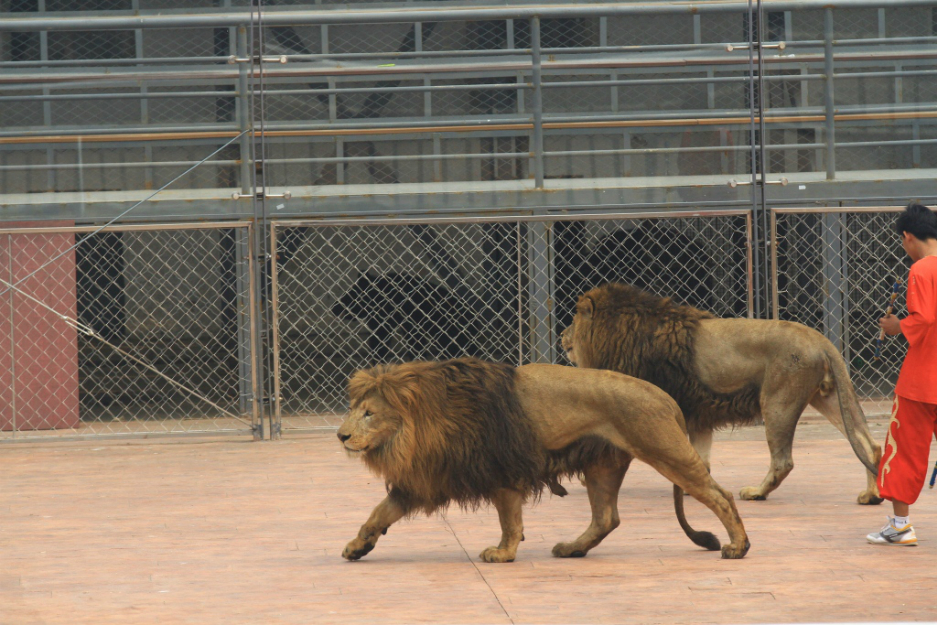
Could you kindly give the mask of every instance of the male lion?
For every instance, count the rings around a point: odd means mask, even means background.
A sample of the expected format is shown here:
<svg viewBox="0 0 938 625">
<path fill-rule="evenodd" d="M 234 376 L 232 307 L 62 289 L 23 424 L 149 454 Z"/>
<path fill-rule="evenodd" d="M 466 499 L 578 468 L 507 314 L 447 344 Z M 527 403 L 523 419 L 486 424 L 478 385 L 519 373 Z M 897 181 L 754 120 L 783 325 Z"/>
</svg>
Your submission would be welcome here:
<svg viewBox="0 0 938 625">
<path fill-rule="evenodd" d="M 580 296 L 572 324 L 562 332 L 562 345 L 570 361 L 579 367 L 613 370 L 643 379 L 663 389 L 676 400 L 686 418 L 691 441 L 708 467 L 713 430 L 722 426 L 751 424 L 762 416 L 771 456 L 770 470 L 760 486 L 742 488 L 740 497 L 747 500 L 764 500 L 792 470 L 792 443 L 798 418 L 809 403 L 845 435 L 859 459 L 868 468 L 867 489 L 858 496 L 859 504 L 881 504 L 875 480 L 882 451 L 872 438 L 840 354 L 823 335 L 800 324 L 776 320 L 720 319 L 706 312 L 649 294 L 629 285 L 611 283 L 591 290 Z"/>
<path fill-rule="evenodd" d="M 683 417 L 675 402 L 653 385 L 615 372 L 582 370 L 558 365 L 526 365 L 519 368 L 467 358 L 447 361 L 384 365 L 356 373 L 350 381 L 351 410 L 337 434 L 347 451 L 360 453 L 367 467 L 387 481 L 388 493 L 341 555 L 354 561 L 369 553 L 391 524 L 417 512 L 433 513 L 453 502 L 471 510 L 484 503 L 494 503 L 503 532 L 499 546 L 485 549 L 479 556 L 485 562 L 513 562 L 519 542 L 523 540 L 522 505 L 555 479 L 583 472 L 592 510 L 592 523 L 576 541 L 556 544 L 552 554 L 559 557 L 582 557 L 618 526 L 617 495 L 632 458 L 647 462 L 674 483 L 674 503 L 679 522 L 692 541 L 713 551 L 722 548 L 713 533 L 693 531 L 684 517 L 681 487 L 713 511 L 727 528 L 731 543 L 722 547 L 723 558 L 743 558 L 750 546 L 731 494 L 712 480 L 705 466 L 687 439 Z"/>
</svg>

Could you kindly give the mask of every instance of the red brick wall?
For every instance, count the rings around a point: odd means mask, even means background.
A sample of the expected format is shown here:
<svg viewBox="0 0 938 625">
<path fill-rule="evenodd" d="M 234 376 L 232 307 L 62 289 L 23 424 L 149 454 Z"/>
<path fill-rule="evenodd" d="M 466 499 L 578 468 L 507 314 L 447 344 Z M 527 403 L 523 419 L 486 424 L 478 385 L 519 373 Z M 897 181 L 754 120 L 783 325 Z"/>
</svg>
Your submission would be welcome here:
<svg viewBox="0 0 938 625">
<path fill-rule="evenodd" d="M 14 425 L 13 401 L 15 389 L 15 424 L 17 430 L 74 428 L 79 424 L 77 331 L 46 308 L 16 292 L 8 292 L 0 296 L 0 430 L 10 431 Z M 0 277 L 6 282 L 15 283 L 75 243 L 75 234 L 34 234 L 0 235 Z M 17 287 L 69 318 L 76 319 L 76 269 L 75 254 L 73 250 Z M 4 227 L 68 226 L 72 223 L 4 223 Z"/>
</svg>

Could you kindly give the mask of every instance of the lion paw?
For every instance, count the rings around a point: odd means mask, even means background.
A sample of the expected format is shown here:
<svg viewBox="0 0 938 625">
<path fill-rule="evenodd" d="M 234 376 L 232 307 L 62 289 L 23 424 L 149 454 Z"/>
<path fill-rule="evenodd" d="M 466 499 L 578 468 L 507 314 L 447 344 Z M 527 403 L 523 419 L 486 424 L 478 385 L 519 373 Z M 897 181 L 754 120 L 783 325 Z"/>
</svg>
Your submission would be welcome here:
<svg viewBox="0 0 938 625">
<path fill-rule="evenodd" d="M 483 561 L 489 563 L 499 563 L 514 562 L 514 554 L 510 553 L 508 549 L 500 549 L 496 547 L 489 547 L 482 552 L 479 557 Z"/>
<path fill-rule="evenodd" d="M 751 546 L 749 541 L 747 538 L 745 545 L 741 548 L 735 547 L 731 544 L 723 546 L 721 550 L 722 558 L 727 559 L 741 559 L 747 554 Z"/>
<path fill-rule="evenodd" d="M 881 504 L 885 500 L 879 496 L 875 491 L 867 490 L 862 492 L 861 492 L 856 501 L 861 505 L 877 505 Z"/>
<path fill-rule="evenodd" d="M 374 543 L 366 542 L 358 538 L 356 538 L 348 543 L 348 544 L 343 551 L 342 557 L 350 561 L 354 561 L 358 560 L 366 555 L 374 549 Z"/>
<path fill-rule="evenodd" d="M 741 499 L 746 500 L 757 500 L 761 501 L 766 499 L 766 495 L 761 492 L 759 488 L 755 487 L 745 487 L 741 489 L 739 494 Z"/>
<path fill-rule="evenodd" d="M 585 557 L 587 552 L 581 548 L 577 547 L 574 543 L 559 543 L 553 547 L 552 554 L 556 557 L 570 558 L 571 557 Z"/>
</svg>

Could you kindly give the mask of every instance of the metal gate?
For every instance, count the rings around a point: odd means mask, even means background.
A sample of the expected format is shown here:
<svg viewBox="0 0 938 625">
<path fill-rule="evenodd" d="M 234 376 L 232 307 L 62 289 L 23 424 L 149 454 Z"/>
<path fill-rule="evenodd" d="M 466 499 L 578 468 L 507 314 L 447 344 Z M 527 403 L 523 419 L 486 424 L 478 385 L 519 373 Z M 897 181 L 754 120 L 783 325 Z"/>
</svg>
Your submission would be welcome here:
<svg viewBox="0 0 938 625">
<path fill-rule="evenodd" d="M 256 323 L 254 259 L 250 243 L 252 224 L 245 222 L 127 226 L 105 228 L 50 226 L 0 229 L 0 341 L 0 438 L 13 440 L 86 437 L 257 432 L 260 421 L 256 403 L 256 352 L 251 330 Z"/>
<path fill-rule="evenodd" d="M 592 286 L 615 280 L 629 282 L 723 316 L 752 316 L 751 213 L 745 209 L 699 213 L 666 212 L 567 216 L 473 217 L 422 220 L 400 219 L 290 221 L 273 223 L 271 248 L 275 250 L 272 281 L 274 410 L 271 432 L 334 427 L 347 410 L 346 381 L 353 370 L 383 362 L 442 359 L 468 355 L 506 363 L 564 362 L 558 343 L 560 332 L 571 320 L 577 297 Z"/>
<path fill-rule="evenodd" d="M 902 336 L 884 340 L 881 358 L 873 357 L 879 332 L 878 319 L 884 314 L 891 288 L 897 280 L 901 286 L 899 293 L 904 295 L 910 262 L 895 231 L 896 214 L 904 207 L 843 207 L 839 208 L 777 208 L 772 210 L 772 318 L 799 322 L 822 332 L 840 350 L 848 364 L 853 382 L 867 414 L 888 415 L 892 402 L 891 398 L 907 344 Z M 904 297 L 896 301 L 901 312 Z"/>
</svg>

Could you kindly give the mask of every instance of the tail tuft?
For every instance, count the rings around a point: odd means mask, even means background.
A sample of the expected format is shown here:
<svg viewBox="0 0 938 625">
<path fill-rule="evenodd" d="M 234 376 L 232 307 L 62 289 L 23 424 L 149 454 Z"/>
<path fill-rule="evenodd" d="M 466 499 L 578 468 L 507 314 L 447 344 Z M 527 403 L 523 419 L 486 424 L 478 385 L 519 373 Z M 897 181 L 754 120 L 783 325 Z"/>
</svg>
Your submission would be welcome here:
<svg viewBox="0 0 938 625">
<path fill-rule="evenodd" d="M 676 483 L 673 487 L 673 492 L 675 511 L 678 521 L 685 533 L 692 542 L 697 545 L 712 551 L 717 551 L 721 550 L 721 544 L 715 535 L 711 532 L 694 530 L 687 522 L 684 511 L 683 498 L 683 491 Z"/>
<path fill-rule="evenodd" d="M 711 551 L 721 551 L 721 544 L 717 537 L 713 533 L 705 531 L 698 531 L 689 536 L 692 541 L 697 545 L 705 548 Z"/>
</svg>

